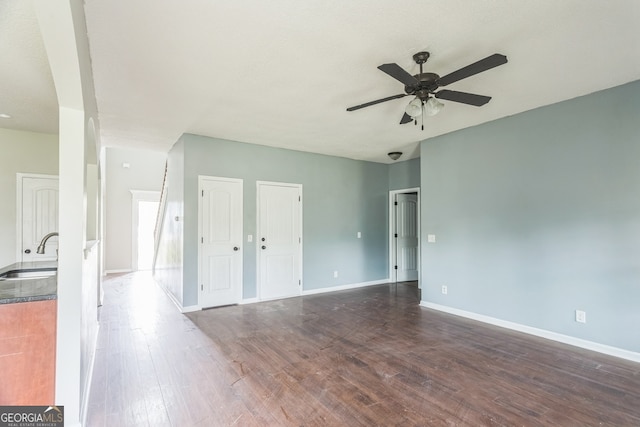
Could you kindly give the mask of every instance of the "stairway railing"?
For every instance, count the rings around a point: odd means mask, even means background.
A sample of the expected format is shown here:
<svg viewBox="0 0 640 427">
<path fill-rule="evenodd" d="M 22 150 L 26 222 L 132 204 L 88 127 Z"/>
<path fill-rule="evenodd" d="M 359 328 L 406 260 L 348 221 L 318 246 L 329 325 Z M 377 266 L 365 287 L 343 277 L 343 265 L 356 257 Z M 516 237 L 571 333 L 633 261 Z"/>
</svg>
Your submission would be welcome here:
<svg viewBox="0 0 640 427">
<path fill-rule="evenodd" d="M 152 270 L 155 272 L 156 263 L 158 251 L 162 230 L 162 224 L 164 220 L 164 216 L 166 209 L 167 178 L 168 168 L 168 160 L 165 164 L 165 169 L 164 173 L 162 186 L 155 227 L 154 232 L 154 250 Z"/>
</svg>

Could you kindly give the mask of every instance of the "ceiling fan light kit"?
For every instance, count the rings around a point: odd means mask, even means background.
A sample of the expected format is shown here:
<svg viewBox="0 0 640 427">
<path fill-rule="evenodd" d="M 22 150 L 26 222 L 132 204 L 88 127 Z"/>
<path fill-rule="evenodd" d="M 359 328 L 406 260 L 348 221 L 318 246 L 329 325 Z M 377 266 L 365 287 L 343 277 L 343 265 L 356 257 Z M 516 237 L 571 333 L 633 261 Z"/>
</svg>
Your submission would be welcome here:
<svg viewBox="0 0 640 427">
<path fill-rule="evenodd" d="M 394 161 L 399 159 L 403 153 L 401 152 L 396 151 L 394 152 L 389 152 L 388 155 Z"/>
<path fill-rule="evenodd" d="M 416 117 L 427 115 L 432 116 L 438 113 L 445 106 L 437 99 L 442 99 L 479 107 L 490 101 L 491 97 L 469 93 L 449 90 L 438 90 L 439 88 L 498 66 L 507 63 L 507 56 L 500 54 L 494 54 L 460 69 L 441 77 L 437 74 L 423 71 L 423 65 L 430 56 L 429 52 L 419 52 L 413 55 L 413 60 L 420 66 L 420 73 L 413 76 L 395 63 L 383 64 L 377 68 L 405 85 L 403 94 L 399 94 L 347 108 L 348 112 L 411 95 L 416 96 L 406 107 L 400 124 L 416 121 Z"/>
<path fill-rule="evenodd" d="M 408 104 L 405 110 L 406 114 L 407 114 L 413 118 L 420 116 L 422 112 L 423 107 L 422 100 L 417 97 L 416 97 Z"/>
<path fill-rule="evenodd" d="M 444 108 L 444 104 L 440 102 L 435 98 L 432 97 L 428 99 L 428 100 L 425 104 L 425 114 L 429 116 L 433 116 L 437 114 Z"/>
</svg>

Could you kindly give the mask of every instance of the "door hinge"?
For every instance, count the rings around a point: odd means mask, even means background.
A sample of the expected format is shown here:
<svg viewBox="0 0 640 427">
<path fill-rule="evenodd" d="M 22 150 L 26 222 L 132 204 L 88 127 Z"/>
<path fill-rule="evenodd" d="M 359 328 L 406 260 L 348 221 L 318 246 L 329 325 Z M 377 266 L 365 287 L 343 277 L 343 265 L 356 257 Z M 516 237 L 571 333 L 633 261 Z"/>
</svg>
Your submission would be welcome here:
<svg viewBox="0 0 640 427">
<path fill-rule="evenodd" d="M 201 239 L 201 243 L 204 243 L 203 238 L 202 236 Z"/>
<path fill-rule="evenodd" d="M 395 238 L 398 238 L 398 234 L 396 232 L 394 235 Z"/>
<path fill-rule="evenodd" d="M 301 286 L 301 280 L 299 280 L 299 286 Z"/>
<path fill-rule="evenodd" d="M 398 268 L 397 264 L 396 266 L 395 264 L 394 269 L 397 270 Z"/>
<path fill-rule="evenodd" d="M 298 197 L 299 201 L 300 203 L 301 201 L 301 196 Z"/>
<path fill-rule="evenodd" d="M 203 284 L 201 284 L 201 289 L 203 292 Z"/>
<path fill-rule="evenodd" d="M 397 200 L 396 202 L 395 200 L 394 205 L 396 205 L 397 207 L 398 203 Z"/>
<path fill-rule="evenodd" d="M 204 190 L 201 190 L 201 197 L 205 196 L 204 195 Z"/>
<path fill-rule="evenodd" d="M 299 237 L 299 243 L 301 243 L 301 237 Z"/>
</svg>

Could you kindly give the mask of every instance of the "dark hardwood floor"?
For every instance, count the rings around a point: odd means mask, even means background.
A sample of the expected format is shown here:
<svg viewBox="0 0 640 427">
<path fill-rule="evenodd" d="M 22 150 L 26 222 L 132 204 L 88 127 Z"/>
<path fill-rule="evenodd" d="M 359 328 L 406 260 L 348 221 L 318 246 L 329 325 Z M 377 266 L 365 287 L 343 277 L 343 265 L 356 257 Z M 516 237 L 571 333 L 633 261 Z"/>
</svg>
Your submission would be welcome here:
<svg viewBox="0 0 640 427">
<path fill-rule="evenodd" d="M 88 411 L 88 426 L 446 426 L 458 425 L 479 426 L 640 426 L 640 364 L 634 363 L 419 307 L 416 284 L 385 285 L 262 303 L 213 309 L 182 315 L 147 274 L 137 273 L 111 277 L 104 283 L 105 297 Z"/>
</svg>

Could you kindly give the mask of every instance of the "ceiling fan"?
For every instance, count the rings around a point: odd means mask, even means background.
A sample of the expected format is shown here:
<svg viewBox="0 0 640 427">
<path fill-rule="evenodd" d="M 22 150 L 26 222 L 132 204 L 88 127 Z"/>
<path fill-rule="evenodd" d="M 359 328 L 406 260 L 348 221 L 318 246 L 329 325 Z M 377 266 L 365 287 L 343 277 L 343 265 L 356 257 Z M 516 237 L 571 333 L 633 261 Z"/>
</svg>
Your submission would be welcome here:
<svg viewBox="0 0 640 427">
<path fill-rule="evenodd" d="M 441 99 L 480 107 L 490 101 L 492 97 L 444 89 L 436 92 L 439 88 L 498 66 L 507 63 L 507 56 L 500 54 L 494 54 L 442 77 L 434 73 L 423 72 L 423 65 L 430 56 L 429 52 L 419 52 L 413 55 L 413 60 L 420 66 L 420 73 L 413 76 L 395 63 L 383 64 L 377 68 L 404 84 L 404 93 L 395 95 L 347 108 L 347 111 L 352 111 L 411 95 L 416 97 L 407 106 L 399 124 L 404 124 L 413 121 L 417 124 L 417 117 L 427 115 L 436 115 L 444 105 L 436 99 Z M 424 122 L 421 128 L 424 129 Z"/>
</svg>

